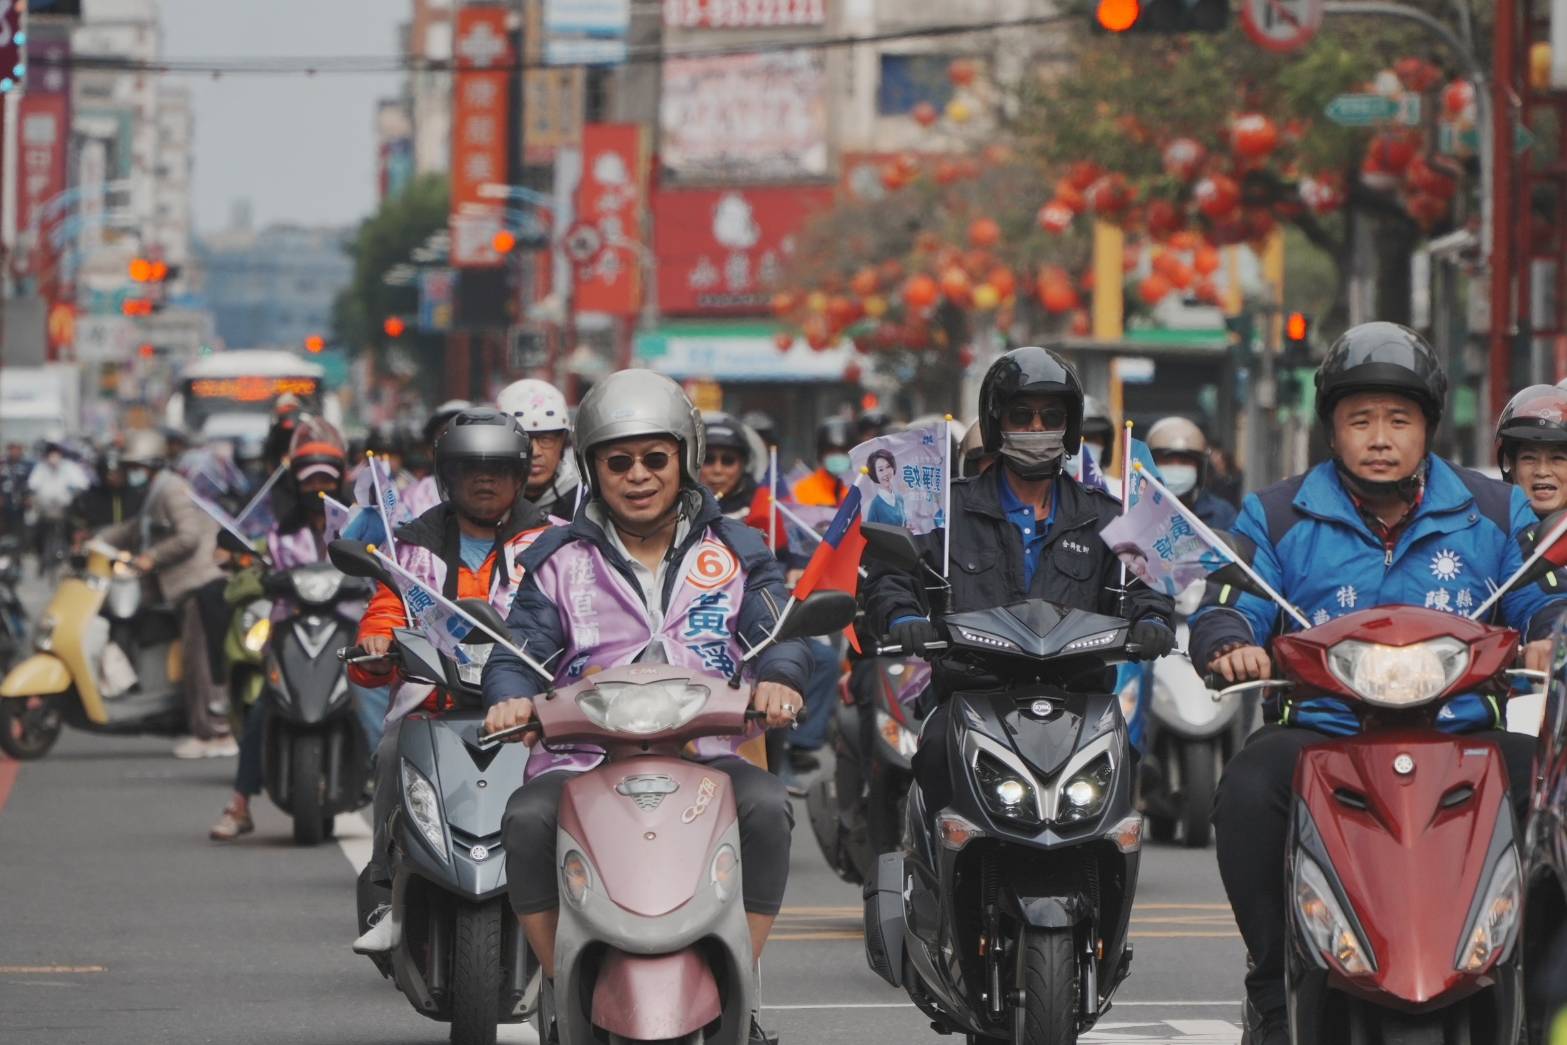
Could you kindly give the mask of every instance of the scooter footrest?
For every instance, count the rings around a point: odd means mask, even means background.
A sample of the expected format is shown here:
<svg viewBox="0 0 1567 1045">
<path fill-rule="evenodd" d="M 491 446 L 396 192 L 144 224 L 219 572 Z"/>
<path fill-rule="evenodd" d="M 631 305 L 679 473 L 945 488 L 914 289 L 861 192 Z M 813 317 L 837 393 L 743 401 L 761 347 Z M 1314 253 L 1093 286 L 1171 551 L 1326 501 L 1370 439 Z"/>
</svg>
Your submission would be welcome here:
<svg viewBox="0 0 1567 1045">
<path fill-rule="evenodd" d="M 893 986 L 902 986 L 904 929 L 904 916 L 902 892 L 903 861 L 900 853 L 889 853 L 880 855 L 875 881 L 866 883 L 864 894 L 865 945 L 867 961 L 871 969 Z"/>
</svg>

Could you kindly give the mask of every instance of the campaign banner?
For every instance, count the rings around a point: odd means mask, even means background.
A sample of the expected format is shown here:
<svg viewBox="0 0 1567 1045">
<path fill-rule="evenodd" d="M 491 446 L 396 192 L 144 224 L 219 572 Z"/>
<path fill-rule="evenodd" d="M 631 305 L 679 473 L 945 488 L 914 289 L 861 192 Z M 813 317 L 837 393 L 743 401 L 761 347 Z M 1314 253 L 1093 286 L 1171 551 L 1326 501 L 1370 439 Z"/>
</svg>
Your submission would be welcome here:
<svg viewBox="0 0 1567 1045">
<path fill-rule="evenodd" d="M 950 441 L 947 423 L 908 430 L 872 439 L 853 448 L 850 457 L 859 476 L 855 484 L 861 493 L 862 517 L 864 522 L 889 524 L 907 528 L 914 534 L 927 533 L 944 526 Z"/>
<path fill-rule="evenodd" d="M 823 54 L 802 50 L 665 59 L 660 106 L 660 158 L 663 171 L 676 181 L 768 182 L 826 178 L 830 172 L 828 137 L 828 78 Z"/>
<path fill-rule="evenodd" d="M 1230 563 L 1231 558 L 1219 550 L 1218 544 L 1173 495 L 1143 469 L 1134 467 L 1130 480 L 1130 504 L 1126 511 L 1116 517 L 1101 532 L 1102 539 L 1132 573 L 1151 588 L 1173 597 Z"/>
</svg>

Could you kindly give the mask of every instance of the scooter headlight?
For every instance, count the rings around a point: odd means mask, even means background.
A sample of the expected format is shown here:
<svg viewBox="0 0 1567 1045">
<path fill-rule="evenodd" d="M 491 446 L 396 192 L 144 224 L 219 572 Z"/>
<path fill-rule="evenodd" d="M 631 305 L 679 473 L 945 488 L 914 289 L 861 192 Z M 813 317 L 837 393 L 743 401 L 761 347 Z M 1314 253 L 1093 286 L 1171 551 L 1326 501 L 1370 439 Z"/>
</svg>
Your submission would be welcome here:
<svg viewBox="0 0 1567 1045">
<path fill-rule="evenodd" d="M 973 766 L 978 789 L 988 810 L 997 816 L 1028 824 L 1035 824 L 1040 821 L 1039 808 L 1033 781 L 1026 779 L 1014 768 L 982 750 L 975 756 Z"/>
<path fill-rule="evenodd" d="M 1059 824 L 1071 824 L 1090 819 L 1102 812 L 1110 792 L 1113 775 L 1113 767 L 1108 755 L 1101 755 L 1069 779 L 1061 787 L 1057 818 Z"/>
<path fill-rule="evenodd" d="M 651 735 L 680 727 L 693 719 L 706 704 L 710 694 L 706 686 L 680 681 L 642 684 L 615 682 L 601 683 L 579 694 L 577 700 L 579 707 L 597 726 L 617 732 L 641 735 Z"/>
<path fill-rule="evenodd" d="M 264 617 L 255 621 L 247 628 L 242 643 L 245 650 L 254 655 L 261 655 L 270 637 L 271 629 L 271 621 Z"/>
<path fill-rule="evenodd" d="M 331 567 L 304 567 L 293 571 L 290 576 L 291 583 L 300 600 L 311 605 L 323 605 L 335 599 L 344 580 L 344 575 Z"/>
<path fill-rule="evenodd" d="M 716 851 L 710 867 L 710 879 L 720 903 L 727 903 L 736 894 L 739 883 L 739 857 L 733 846 L 725 842 Z"/>
<path fill-rule="evenodd" d="M 404 760 L 401 767 L 402 782 L 405 806 L 415 826 L 434 852 L 444 861 L 448 859 L 448 850 L 439 797 L 428 779 L 408 761 Z"/>
<path fill-rule="evenodd" d="M 568 899 L 578 908 L 582 906 L 591 887 L 592 875 L 585 857 L 578 850 L 569 850 L 562 860 L 560 870 L 562 886 Z"/>
<path fill-rule="evenodd" d="M 879 735 L 892 751 L 904 758 L 912 758 L 917 749 L 918 737 L 886 712 L 878 709 L 875 713 L 875 721 Z"/>
<path fill-rule="evenodd" d="M 1390 646 L 1356 640 L 1343 640 L 1328 649 L 1327 659 L 1329 670 L 1338 680 L 1368 703 L 1395 708 L 1418 706 L 1440 697 L 1463 676 L 1469 665 L 1470 655 L 1468 646 L 1456 638 L 1441 637 L 1405 646 Z"/>
<path fill-rule="evenodd" d="M 1516 855 L 1510 848 L 1498 862 L 1480 903 L 1470 919 L 1471 928 L 1454 962 L 1458 971 L 1474 974 L 1482 972 L 1505 954 L 1513 942 L 1519 922 L 1521 899 L 1521 879 Z"/>
<path fill-rule="evenodd" d="M 1363 944 L 1349 919 L 1345 915 L 1323 871 L 1314 860 L 1302 854 L 1297 857 L 1294 879 L 1294 902 L 1304 930 L 1315 949 L 1347 975 L 1358 976 L 1375 971 L 1375 959 L 1368 946 Z"/>
</svg>

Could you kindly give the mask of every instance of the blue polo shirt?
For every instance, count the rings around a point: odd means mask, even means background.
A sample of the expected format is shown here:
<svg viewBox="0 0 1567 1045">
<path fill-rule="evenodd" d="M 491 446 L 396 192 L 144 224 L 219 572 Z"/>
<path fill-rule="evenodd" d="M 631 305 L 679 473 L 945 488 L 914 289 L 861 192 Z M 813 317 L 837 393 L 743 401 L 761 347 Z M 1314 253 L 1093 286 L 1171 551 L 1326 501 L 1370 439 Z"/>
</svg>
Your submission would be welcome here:
<svg viewBox="0 0 1567 1045">
<path fill-rule="evenodd" d="M 1022 539 L 1024 555 L 1024 572 L 1025 588 L 1030 588 L 1042 556 L 1046 542 L 1056 514 L 1058 500 L 1052 483 L 1049 513 L 1044 520 L 1036 520 L 1034 506 L 1021 501 L 1011 488 L 1008 476 L 1003 469 L 999 486 L 1002 509 L 1006 517 L 1018 530 Z"/>
</svg>

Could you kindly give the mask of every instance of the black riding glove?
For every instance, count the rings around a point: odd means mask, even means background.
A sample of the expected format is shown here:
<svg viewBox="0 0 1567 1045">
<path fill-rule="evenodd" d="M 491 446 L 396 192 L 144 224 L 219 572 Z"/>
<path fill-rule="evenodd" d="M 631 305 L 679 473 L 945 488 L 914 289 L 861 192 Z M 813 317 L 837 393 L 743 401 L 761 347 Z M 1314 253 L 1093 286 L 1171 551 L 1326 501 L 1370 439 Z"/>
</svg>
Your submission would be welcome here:
<svg viewBox="0 0 1567 1045">
<path fill-rule="evenodd" d="M 942 640 L 941 632 L 934 623 L 925 618 L 904 620 L 890 627 L 890 636 L 896 644 L 900 645 L 905 652 L 918 655 L 927 645 Z"/>
<path fill-rule="evenodd" d="M 1171 652 L 1175 645 L 1176 637 L 1174 631 L 1166 624 L 1156 619 L 1149 618 L 1134 623 L 1131 627 L 1128 641 L 1138 647 L 1137 658 L 1141 660 L 1152 660 L 1163 656 Z"/>
</svg>

